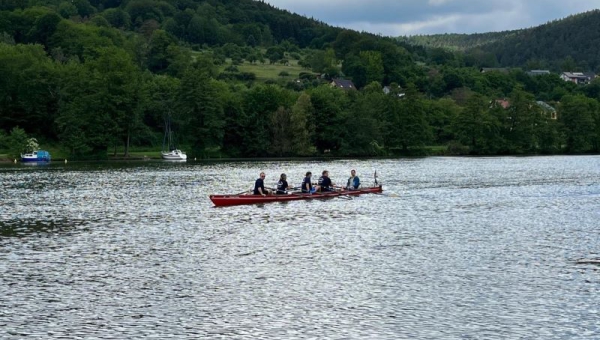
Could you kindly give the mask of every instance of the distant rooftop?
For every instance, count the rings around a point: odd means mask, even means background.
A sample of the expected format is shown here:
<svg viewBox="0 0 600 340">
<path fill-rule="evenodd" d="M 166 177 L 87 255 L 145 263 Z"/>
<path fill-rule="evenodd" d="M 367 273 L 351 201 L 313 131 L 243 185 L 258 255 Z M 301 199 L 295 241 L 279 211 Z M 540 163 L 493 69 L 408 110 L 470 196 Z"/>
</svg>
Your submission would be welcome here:
<svg viewBox="0 0 600 340">
<path fill-rule="evenodd" d="M 332 81 L 332 85 L 343 89 L 356 89 L 352 81 L 351 80 L 336 78 L 335 77 Z"/>
<path fill-rule="evenodd" d="M 550 74 L 550 71 L 548 70 L 531 70 L 526 73 L 529 75 L 541 75 Z"/>
</svg>

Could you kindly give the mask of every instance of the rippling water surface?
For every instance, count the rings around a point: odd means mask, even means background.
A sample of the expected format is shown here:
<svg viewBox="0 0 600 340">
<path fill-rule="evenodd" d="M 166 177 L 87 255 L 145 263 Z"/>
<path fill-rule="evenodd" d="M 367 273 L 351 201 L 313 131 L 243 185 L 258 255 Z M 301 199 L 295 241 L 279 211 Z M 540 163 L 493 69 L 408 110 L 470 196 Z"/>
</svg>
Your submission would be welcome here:
<svg viewBox="0 0 600 340">
<path fill-rule="evenodd" d="M 57 164 L 36 167 L 7 164 L 0 166 L 0 339 L 97 338 L 290 339 L 600 339 L 600 161 L 600 157 L 582 157 L 480 158 L 435 158 L 392 160 L 350 160 L 326 162 L 170 163 L 165 162 Z M 281 172 L 286 172 L 292 185 L 299 185 L 305 171 L 329 170 L 334 183 L 345 182 L 351 168 L 356 169 L 364 184 L 371 184 L 376 169 L 385 193 L 348 198 L 215 208 L 207 197 L 212 193 L 236 193 L 249 189 L 261 170 L 267 173 L 266 185 L 273 185 Z"/>
</svg>

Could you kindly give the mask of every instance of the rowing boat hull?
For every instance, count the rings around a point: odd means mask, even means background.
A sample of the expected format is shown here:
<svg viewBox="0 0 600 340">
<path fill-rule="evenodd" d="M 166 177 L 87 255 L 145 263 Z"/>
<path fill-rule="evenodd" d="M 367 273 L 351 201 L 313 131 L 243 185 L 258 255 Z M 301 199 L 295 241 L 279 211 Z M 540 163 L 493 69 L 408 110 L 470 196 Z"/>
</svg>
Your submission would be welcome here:
<svg viewBox="0 0 600 340">
<path fill-rule="evenodd" d="M 266 196 L 256 195 L 210 195 L 211 200 L 215 206 L 228 206 L 254 204 L 261 204 L 275 202 L 284 202 L 298 200 L 303 200 L 329 198 L 344 196 L 356 196 L 369 193 L 382 193 L 382 186 L 376 186 L 378 187 L 373 187 L 356 190 L 346 190 L 330 192 L 316 193 L 312 194 L 306 193 L 296 193 L 281 195 L 270 195 Z"/>
</svg>

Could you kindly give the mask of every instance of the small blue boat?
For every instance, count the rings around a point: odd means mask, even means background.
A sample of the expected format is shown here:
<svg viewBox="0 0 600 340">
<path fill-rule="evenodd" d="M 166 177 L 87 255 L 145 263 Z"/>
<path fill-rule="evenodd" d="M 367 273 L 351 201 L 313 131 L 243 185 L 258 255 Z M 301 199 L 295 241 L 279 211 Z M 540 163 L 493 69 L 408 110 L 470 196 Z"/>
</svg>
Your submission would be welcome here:
<svg viewBox="0 0 600 340">
<path fill-rule="evenodd" d="M 44 150 L 38 150 L 30 153 L 22 154 L 21 155 L 21 162 L 49 162 L 51 161 L 51 157 L 49 152 Z"/>
</svg>

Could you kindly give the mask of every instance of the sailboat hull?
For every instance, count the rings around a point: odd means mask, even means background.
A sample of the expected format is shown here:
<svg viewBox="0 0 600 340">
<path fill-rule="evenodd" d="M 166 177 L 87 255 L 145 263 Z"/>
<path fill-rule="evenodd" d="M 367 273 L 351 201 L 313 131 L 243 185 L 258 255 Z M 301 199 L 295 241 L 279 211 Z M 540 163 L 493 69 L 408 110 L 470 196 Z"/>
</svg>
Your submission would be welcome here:
<svg viewBox="0 0 600 340">
<path fill-rule="evenodd" d="M 187 159 L 187 155 L 183 152 L 180 150 L 176 149 L 169 152 L 161 152 L 162 159 L 166 160 L 179 161 L 186 161 Z"/>
</svg>

